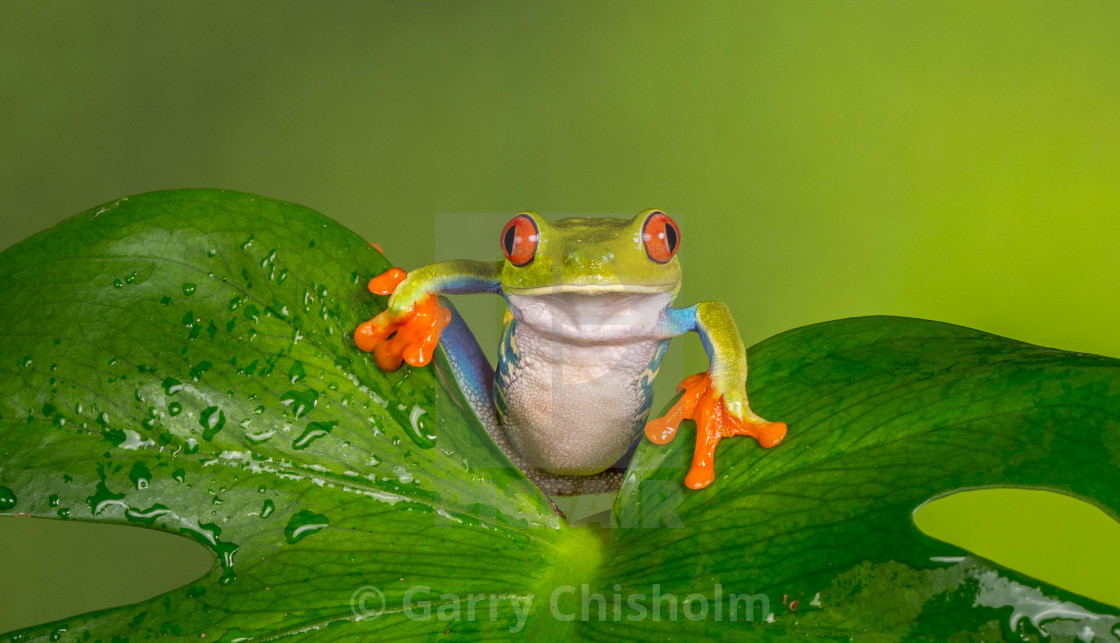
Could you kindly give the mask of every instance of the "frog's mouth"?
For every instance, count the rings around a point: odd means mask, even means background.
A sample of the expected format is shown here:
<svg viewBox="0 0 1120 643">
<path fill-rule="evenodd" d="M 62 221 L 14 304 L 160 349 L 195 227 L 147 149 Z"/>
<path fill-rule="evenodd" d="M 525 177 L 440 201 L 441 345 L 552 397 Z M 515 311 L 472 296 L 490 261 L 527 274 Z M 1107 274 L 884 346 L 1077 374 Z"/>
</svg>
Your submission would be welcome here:
<svg viewBox="0 0 1120 643">
<path fill-rule="evenodd" d="M 663 312 L 673 298 L 674 290 L 670 289 L 659 292 L 636 292 L 629 290 L 600 291 L 591 295 L 582 289 L 563 290 L 531 295 L 508 293 L 509 308 L 521 328 L 540 338 L 570 346 L 624 346 L 636 341 L 665 339 L 664 331 L 659 329 Z M 602 355 L 590 357 L 594 361 L 600 359 Z"/>
<path fill-rule="evenodd" d="M 634 294 L 652 294 L 668 292 L 677 287 L 678 283 L 656 284 L 636 284 L 608 283 L 606 284 L 552 284 L 543 286 L 524 288 L 506 288 L 506 294 L 526 296 L 538 296 L 563 293 L 573 293 L 587 295 L 593 295 L 617 293 Z"/>
</svg>

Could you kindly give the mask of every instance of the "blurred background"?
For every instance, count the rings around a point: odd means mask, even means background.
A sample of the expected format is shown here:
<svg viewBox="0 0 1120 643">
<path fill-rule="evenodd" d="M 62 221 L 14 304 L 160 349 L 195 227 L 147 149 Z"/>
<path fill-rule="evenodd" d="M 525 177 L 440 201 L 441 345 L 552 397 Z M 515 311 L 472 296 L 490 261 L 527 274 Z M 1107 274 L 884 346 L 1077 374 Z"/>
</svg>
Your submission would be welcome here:
<svg viewBox="0 0 1120 643">
<path fill-rule="evenodd" d="M 728 302 L 748 344 L 797 326 L 860 314 L 906 315 L 945 321 L 1057 348 L 1120 356 L 1120 3 L 999 1 L 669 3 L 665 2 L 448 2 L 70 2 L 0 3 L 0 249 L 80 211 L 124 195 L 168 188 L 221 186 L 308 205 L 382 245 L 389 259 L 407 269 L 454 255 L 500 258 L 496 225 L 523 208 L 551 215 L 630 215 L 647 207 L 663 208 L 683 224 L 684 303 L 716 298 Z M 115 599 L 112 584 L 141 587 L 123 559 L 111 575 L 68 563 L 53 577 L 38 560 L 82 554 L 8 518 L 0 523 L 0 630 L 136 598 Z M 182 558 L 140 529 L 73 536 L 79 544 L 136 537 L 132 557 L 146 562 Z M 706 368 L 699 342 L 689 339 L 673 354 L 672 370 L 691 373 Z M 44 601 L 59 581 L 91 587 L 94 603 Z M 975 508 L 952 512 L 944 524 L 974 538 L 985 534 Z M 175 586 L 202 572 L 197 560 L 164 576 Z"/>
</svg>

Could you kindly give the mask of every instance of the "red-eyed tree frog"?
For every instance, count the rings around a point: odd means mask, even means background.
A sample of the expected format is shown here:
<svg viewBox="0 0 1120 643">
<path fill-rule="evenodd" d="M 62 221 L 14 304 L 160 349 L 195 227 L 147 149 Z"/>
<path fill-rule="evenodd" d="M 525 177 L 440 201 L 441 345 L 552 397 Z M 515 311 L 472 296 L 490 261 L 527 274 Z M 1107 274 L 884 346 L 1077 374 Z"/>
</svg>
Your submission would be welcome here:
<svg viewBox="0 0 1120 643">
<path fill-rule="evenodd" d="M 546 493 L 562 495 L 616 490 L 643 425 L 648 439 L 662 445 L 673 438 L 681 419 L 696 419 L 698 430 L 693 462 L 684 483 L 699 490 L 715 481 L 714 453 L 720 438 L 748 434 L 768 449 L 784 438 L 787 425 L 763 419 L 750 410 L 746 390 L 747 362 L 745 348 L 726 304 L 710 300 L 684 309 L 670 306 L 681 288 L 680 228 L 669 216 L 658 210 L 647 210 L 628 220 L 609 218 L 571 218 L 552 222 L 534 212 L 521 212 L 506 224 L 499 237 L 504 261 L 446 261 L 405 272 L 396 267 L 372 279 L 368 287 L 374 294 L 391 295 L 387 309 L 354 331 L 358 348 L 372 353 L 382 370 L 396 370 L 403 361 L 418 367 L 431 361 L 436 345 L 441 343 L 461 390 L 492 438 L 513 462 Z M 652 384 L 670 339 L 689 331 L 697 331 L 710 360 L 709 371 L 686 378 L 678 388 L 684 395 L 663 417 L 647 422 L 652 400 Z M 495 371 L 455 309 L 437 294 L 494 293 L 504 298 L 507 305 Z"/>
</svg>

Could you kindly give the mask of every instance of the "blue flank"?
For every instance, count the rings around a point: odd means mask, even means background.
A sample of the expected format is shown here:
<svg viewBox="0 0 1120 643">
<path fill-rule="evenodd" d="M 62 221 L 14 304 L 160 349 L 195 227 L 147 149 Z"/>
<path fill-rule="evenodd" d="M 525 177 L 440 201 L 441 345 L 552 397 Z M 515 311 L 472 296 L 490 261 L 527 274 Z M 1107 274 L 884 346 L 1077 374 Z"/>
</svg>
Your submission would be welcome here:
<svg viewBox="0 0 1120 643">
<path fill-rule="evenodd" d="M 639 378 L 639 384 L 642 390 L 642 405 L 639 410 L 634 422 L 644 424 L 649 414 L 653 399 L 653 383 L 660 367 L 660 364 L 670 344 L 670 339 L 666 339 L 659 342 L 658 348 L 646 369 Z"/>
<path fill-rule="evenodd" d="M 519 357 L 516 350 L 514 338 L 518 323 L 516 319 L 510 315 L 507 322 L 503 326 L 500 340 L 498 346 L 498 358 L 497 376 L 493 383 L 493 402 L 498 416 L 504 424 L 506 417 L 507 405 L 505 401 L 505 390 L 512 378 L 512 373 L 519 361 Z"/>
<path fill-rule="evenodd" d="M 446 298 L 441 298 L 441 303 L 451 311 L 451 323 L 443 330 L 440 341 L 461 390 L 477 416 L 482 419 L 485 415 L 480 409 L 491 405 L 491 391 L 494 379 L 494 371 L 473 334 L 455 308 Z"/>
</svg>

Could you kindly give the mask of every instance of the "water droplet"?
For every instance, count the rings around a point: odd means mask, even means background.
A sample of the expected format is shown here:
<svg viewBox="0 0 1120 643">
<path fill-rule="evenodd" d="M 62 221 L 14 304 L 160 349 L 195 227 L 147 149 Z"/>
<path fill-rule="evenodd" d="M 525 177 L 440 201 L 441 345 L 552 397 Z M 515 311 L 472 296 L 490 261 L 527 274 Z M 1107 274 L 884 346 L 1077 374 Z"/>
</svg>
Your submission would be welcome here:
<svg viewBox="0 0 1120 643">
<path fill-rule="evenodd" d="M 136 431 L 129 429 L 124 429 L 123 431 L 115 430 L 114 433 L 120 433 L 124 438 L 117 446 L 124 449 L 128 449 L 132 450 L 137 449 L 143 446 L 155 446 L 154 440 L 144 438 Z"/>
<path fill-rule="evenodd" d="M 328 434 L 338 423 L 338 421 L 327 421 L 325 422 L 315 422 L 309 423 L 303 432 L 297 439 L 293 441 L 293 449 L 302 449 L 306 448 L 314 441 Z"/>
<path fill-rule="evenodd" d="M 291 408 L 296 419 L 299 419 L 308 413 L 317 405 L 318 395 L 315 391 L 309 389 L 301 391 L 288 391 L 283 394 L 281 398 L 282 404 Z"/>
<path fill-rule="evenodd" d="M 274 512 L 275 508 L 274 502 L 270 499 L 266 499 L 263 504 L 260 514 L 260 518 L 267 518 Z"/>
<path fill-rule="evenodd" d="M 224 571 L 219 583 L 224 586 L 233 582 L 236 578 L 234 571 L 234 556 L 238 549 L 237 545 L 229 542 L 220 540 L 219 537 L 222 531 L 218 525 L 210 523 L 201 523 L 196 519 L 190 519 L 180 518 L 180 533 L 191 537 L 201 544 L 211 549 L 216 555 L 223 567 Z"/>
<path fill-rule="evenodd" d="M 168 377 L 163 381 L 162 385 L 167 395 L 174 395 L 184 388 L 183 387 L 180 381 L 174 378 Z"/>
<path fill-rule="evenodd" d="M 276 434 L 274 430 L 268 430 L 260 433 L 244 433 L 245 437 L 248 442 L 253 445 L 258 445 L 268 441 L 272 437 Z"/>
<path fill-rule="evenodd" d="M 208 361 L 202 361 L 190 370 L 190 376 L 197 381 L 208 370 L 212 367 L 212 363 Z"/>
<path fill-rule="evenodd" d="M 172 299 L 168 296 L 165 295 L 160 298 L 160 303 L 166 306 L 171 304 L 172 303 Z"/>
<path fill-rule="evenodd" d="M 6 487 L 0 487 L 0 511 L 6 511 L 14 508 L 17 502 L 17 497 L 11 489 Z"/>
<path fill-rule="evenodd" d="M 412 482 L 414 478 L 412 474 L 408 471 L 404 464 L 394 467 L 394 472 L 402 484 L 408 484 Z"/>
<path fill-rule="evenodd" d="M 119 501 L 125 497 L 125 494 L 112 492 L 107 487 L 104 478 L 97 483 L 94 494 L 87 498 L 87 502 L 90 506 L 91 514 L 95 516 L 99 514 L 108 506 L 115 504 L 121 504 Z"/>
<path fill-rule="evenodd" d="M 235 581 L 237 577 L 232 567 L 226 567 L 222 575 L 219 580 L 219 584 L 222 586 L 227 586 L 231 584 Z"/>
<path fill-rule="evenodd" d="M 225 421 L 224 412 L 219 408 L 214 405 L 203 410 L 199 418 L 199 424 L 204 428 L 203 437 L 206 441 L 211 441 L 216 434 L 223 428 Z"/>
<path fill-rule="evenodd" d="M 21 361 L 22 368 L 31 368 L 33 364 L 33 359 L 29 356 L 24 356 Z"/>
<path fill-rule="evenodd" d="M 276 249 L 272 249 L 269 254 L 260 260 L 259 264 L 262 268 L 266 267 L 275 260 L 276 253 Z"/>
<path fill-rule="evenodd" d="M 142 510 L 130 507 L 126 510 L 125 515 L 130 522 L 137 522 L 151 526 L 159 517 L 167 515 L 171 513 L 167 506 L 156 504 L 148 508 Z"/>
<path fill-rule="evenodd" d="M 301 362 L 297 362 L 290 368 L 289 372 L 290 382 L 293 384 L 305 378 L 306 374 L 303 366 Z"/>
<path fill-rule="evenodd" d="M 251 234 L 248 239 L 244 242 L 240 246 L 242 250 L 247 250 L 252 244 L 254 238 Z"/>
<path fill-rule="evenodd" d="M 182 287 L 183 294 L 187 296 L 192 296 L 195 292 L 197 286 L 193 283 L 189 282 L 185 282 Z"/>
<path fill-rule="evenodd" d="M 168 411 L 169 415 L 173 417 L 178 415 L 182 412 L 183 408 L 181 404 L 177 402 L 172 402 L 168 407 Z"/>
<path fill-rule="evenodd" d="M 124 287 L 124 283 L 119 279 L 114 279 L 113 283 L 114 287 L 119 289 Z"/>
<path fill-rule="evenodd" d="M 426 410 L 418 405 L 414 405 L 409 416 L 409 423 L 412 430 L 406 432 L 415 443 L 422 448 L 433 448 L 436 435 L 429 434 L 426 417 Z"/>
<path fill-rule="evenodd" d="M 294 544 L 303 538 L 319 531 L 329 526 L 329 521 L 326 516 L 306 510 L 302 510 L 292 516 L 284 530 L 288 544 Z"/>
<path fill-rule="evenodd" d="M 172 478 L 181 483 L 185 481 L 185 469 L 181 468 L 172 473 Z"/>
<path fill-rule="evenodd" d="M 147 488 L 151 479 L 151 473 L 143 461 L 136 461 L 130 470 L 129 477 L 138 490 L 142 490 Z"/>
</svg>

